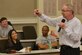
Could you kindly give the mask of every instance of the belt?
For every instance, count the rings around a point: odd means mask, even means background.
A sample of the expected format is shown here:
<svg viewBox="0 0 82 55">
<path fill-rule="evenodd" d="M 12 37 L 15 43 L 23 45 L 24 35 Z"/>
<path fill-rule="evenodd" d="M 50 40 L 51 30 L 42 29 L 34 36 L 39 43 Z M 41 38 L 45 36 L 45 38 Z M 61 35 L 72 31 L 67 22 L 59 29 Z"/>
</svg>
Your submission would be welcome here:
<svg viewBox="0 0 82 55">
<path fill-rule="evenodd" d="M 61 45 L 61 48 L 67 48 L 78 49 L 76 48 L 72 48 L 71 46 L 65 45 Z M 79 48 L 79 47 L 78 46 L 78 48 Z"/>
</svg>

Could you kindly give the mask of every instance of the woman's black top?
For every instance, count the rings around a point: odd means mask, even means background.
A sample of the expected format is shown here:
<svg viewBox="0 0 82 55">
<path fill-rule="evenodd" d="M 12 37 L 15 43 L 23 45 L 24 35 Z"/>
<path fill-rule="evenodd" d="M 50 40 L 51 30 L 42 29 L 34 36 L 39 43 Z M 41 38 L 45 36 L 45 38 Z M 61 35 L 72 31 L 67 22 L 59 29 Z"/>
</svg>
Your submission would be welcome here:
<svg viewBox="0 0 82 55">
<path fill-rule="evenodd" d="M 16 40 L 16 43 L 12 42 L 14 41 L 8 40 L 8 42 L 7 49 L 10 50 L 17 50 L 18 51 L 22 49 L 23 47 L 19 40 Z"/>
</svg>

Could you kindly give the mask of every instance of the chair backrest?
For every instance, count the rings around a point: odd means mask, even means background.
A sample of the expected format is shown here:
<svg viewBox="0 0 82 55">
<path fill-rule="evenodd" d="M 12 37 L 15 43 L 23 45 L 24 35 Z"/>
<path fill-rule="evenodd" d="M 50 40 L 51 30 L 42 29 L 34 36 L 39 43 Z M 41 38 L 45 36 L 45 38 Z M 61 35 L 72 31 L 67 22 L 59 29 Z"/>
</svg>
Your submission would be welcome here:
<svg viewBox="0 0 82 55">
<path fill-rule="evenodd" d="M 5 50 L 7 45 L 7 39 L 3 40 L 0 40 L 0 51 Z"/>
<path fill-rule="evenodd" d="M 10 26 L 13 26 L 9 20 L 8 23 Z"/>
<path fill-rule="evenodd" d="M 11 22 L 9 21 L 8 20 L 8 25 L 12 26 L 13 30 L 14 28 Z"/>
<path fill-rule="evenodd" d="M 23 32 L 24 36 L 23 39 L 36 39 L 37 38 L 37 34 L 35 29 L 34 26 L 23 26 Z"/>
</svg>

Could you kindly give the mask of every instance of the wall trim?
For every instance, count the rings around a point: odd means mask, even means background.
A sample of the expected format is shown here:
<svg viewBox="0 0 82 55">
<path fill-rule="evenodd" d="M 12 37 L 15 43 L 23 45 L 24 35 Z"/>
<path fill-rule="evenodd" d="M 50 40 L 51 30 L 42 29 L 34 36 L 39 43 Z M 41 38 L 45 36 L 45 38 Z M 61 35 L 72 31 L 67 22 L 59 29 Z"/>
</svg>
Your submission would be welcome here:
<svg viewBox="0 0 82 55">
<path fill-rule="evenodd" d="M 9 19 L 9 22 L 10 20 L 12 24 L 37 24 L 38 20 L 37 18 L 22 18 L 18 19 L 20 18 L 16 18 L 14 19 Z"/>
</svg>

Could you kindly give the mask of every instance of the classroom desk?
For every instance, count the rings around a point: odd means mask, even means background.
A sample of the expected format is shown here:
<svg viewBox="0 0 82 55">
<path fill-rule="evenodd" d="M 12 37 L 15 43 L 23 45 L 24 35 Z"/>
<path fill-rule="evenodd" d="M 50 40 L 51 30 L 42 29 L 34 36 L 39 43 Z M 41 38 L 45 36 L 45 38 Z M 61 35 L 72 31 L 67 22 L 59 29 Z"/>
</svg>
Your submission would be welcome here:
<svg viewBox="0 0 82 55">
<path fill-rule="evenodd" d="M 35 42 L 37 40 L 35 39 L 31 39 L 27 40 L 21 40 L 19 41 L 23 43 L 28 42 Z M 0 40 L 4 40 L 2 41 L 9 39 L 7 38 L 0 38 Z"/>
<path fill-rule="evenodd" d="M 7 40 L 9 38 L 1 38 L 0 36 L 0 40 Z"/>
<path fill-rule="evenodd" d="M 1 53 L 0 54 L 1 55 L 29 55 L 42 54 L 53 54 L 54 52 L 54 55 L 57 53 L 61 52 L 60 51 L 59 49 L 48 49 L 46 50 L 33 50 L 30 52 L 19 52 L 11 54 Z M 58 53 L 58 55 L 59 55 L 59 54 Z"/>
<path fill-rule="evenodd" d="M 35 39 L 32 39 L 28 40 L 20 40 L 21 43 L 25 43 L 26 41 L 26 43 L 31 42 L 35 42 L 37 40 Z"/>
<path fill-rule="evenodd" d="M 24 54 L 22 55 L 29 54 L 48 54 L 55 53 L 59 53 L 61 51 L 58 49 L 49 49 L 45 50 L 33 50 L 30 52 L 24 52 L 20 53 L 22 52 L 16 53 L 14 54 L 20 54 L 20 55 Z"/>
<path fill-rule="evenodd" d="M 43 54 L 41 55 L 45 54 L 43 55 L 47 54 L 51 55 L 49 54 L 59 55 L 60 51 L 59 49 L 48 49 L 46 50 L 33 50 L 30 52 L 19 52 L 11 54 L 1 53 L 0 54 L 1 55 L 36 55 L 37 54 L 38 55 Z M 81 54 L 82 55 L 82 49 L 80 52 Z"/>
<path fill-rule="evenodd" d="M 33 50 L 30 52 L 19 52 L 11 54 L 1 53 L 0 54 L 1 55 L 36 55 L 37 54 L 38 55 L 43 54 L 41 55 L 45 54 L 43 55 L 47 54 L 51 55 L 49 54 L 59 55 L 60 53 L 60 49 L 48 49 L 46 50 Z M 82 55 L 82 49 L 80 49 L 80 54 Z M 81 47 L 82 47 L 82 46 L 81 45 Z"/>
</svg>

